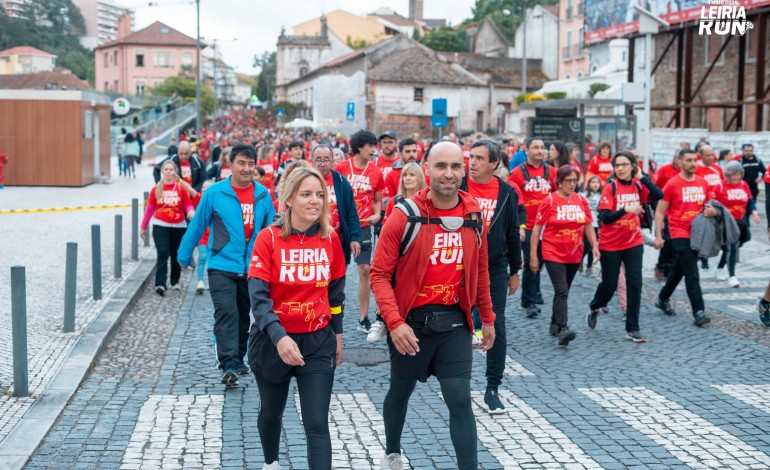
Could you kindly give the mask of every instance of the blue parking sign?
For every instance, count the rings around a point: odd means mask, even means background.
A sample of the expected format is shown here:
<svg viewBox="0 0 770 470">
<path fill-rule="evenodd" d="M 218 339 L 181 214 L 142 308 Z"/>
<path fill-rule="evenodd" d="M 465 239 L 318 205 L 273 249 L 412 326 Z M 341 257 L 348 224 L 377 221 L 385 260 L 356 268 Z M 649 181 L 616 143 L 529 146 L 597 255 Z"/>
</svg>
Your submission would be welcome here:
<svg viewBox="0 0 770 470">
<path fill-rule="evenodd" d="M 432 127 L 446 127 L 448 123 L 447 110 L 447 100 L 443 98 L 432 99 Z"/>
<path fill-rule="evenodd" d="M 276 111 L 276 116 L 278 119 L 282 119 L 285 115 L 285 111 L 284 108 L 277 108 Z"/>
<path fill-rule="evenodd" d="M 346 120 L 349 121 L 353 121 L 355 117 L 355 103 L 353 102 L 347 102 L 346 111 Z"/>
</svg>

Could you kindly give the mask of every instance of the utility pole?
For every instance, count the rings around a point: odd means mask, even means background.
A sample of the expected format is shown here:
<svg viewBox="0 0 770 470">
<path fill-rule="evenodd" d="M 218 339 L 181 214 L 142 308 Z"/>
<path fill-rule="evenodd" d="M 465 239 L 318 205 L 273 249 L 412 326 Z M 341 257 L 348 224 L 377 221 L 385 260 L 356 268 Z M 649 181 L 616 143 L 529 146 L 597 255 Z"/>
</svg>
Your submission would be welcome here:
<svg viewBox="0 0 770 470">
<path fill-rule="evenodd" d="M 200 137 L 202 124 L 201 109 L 201 70 L 200 53 L 201 49 L 200 36 L 200 0 L 196 0 L 196 19 L 197 25 L 196 48 L 196 110 L 197 114 L 196 123 L 196 136 Z"/>
</svg>

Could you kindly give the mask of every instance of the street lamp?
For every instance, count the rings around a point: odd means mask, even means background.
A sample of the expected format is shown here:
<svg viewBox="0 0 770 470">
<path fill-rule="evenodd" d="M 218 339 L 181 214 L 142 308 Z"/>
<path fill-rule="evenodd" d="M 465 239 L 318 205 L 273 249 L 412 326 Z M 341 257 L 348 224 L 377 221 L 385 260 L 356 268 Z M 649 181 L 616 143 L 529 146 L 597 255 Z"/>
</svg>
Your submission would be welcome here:
<svg viewBox="0 0 770 470">
<path fill-rule="evenodd" d="M 196 30 L 197 28 L 196 37 L 196 114 L 196 136 L 200 136 L 201 132 L 202 119 L 201 118 L 201 69 L 200 54 L 201 48 L 200 25 L 200 0 L 196 0 Z"/>
</svg>

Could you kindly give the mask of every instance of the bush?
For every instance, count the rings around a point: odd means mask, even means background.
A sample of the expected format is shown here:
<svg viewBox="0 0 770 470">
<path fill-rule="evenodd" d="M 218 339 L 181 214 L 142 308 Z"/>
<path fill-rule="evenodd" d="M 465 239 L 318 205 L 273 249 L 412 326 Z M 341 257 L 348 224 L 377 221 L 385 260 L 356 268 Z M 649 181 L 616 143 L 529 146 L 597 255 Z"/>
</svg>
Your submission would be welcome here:
<svg viewBox="0 0 770 470">
<path fill-rule="evenodd" d="M 588 93 L 588 96 L 593 99 L 596 94 L 609 88 L 611 86 L 605 83 L 595 83 L 590 85 Z"/>
<path fill-rule="evenodd" d="M 567 95 L 566 92 L 560 91 L 556 91 L 552 92 L 548 92 L 545 94 L 545 98 L 549 100 L 552 100 L 565 99 Z"/>
</svg>

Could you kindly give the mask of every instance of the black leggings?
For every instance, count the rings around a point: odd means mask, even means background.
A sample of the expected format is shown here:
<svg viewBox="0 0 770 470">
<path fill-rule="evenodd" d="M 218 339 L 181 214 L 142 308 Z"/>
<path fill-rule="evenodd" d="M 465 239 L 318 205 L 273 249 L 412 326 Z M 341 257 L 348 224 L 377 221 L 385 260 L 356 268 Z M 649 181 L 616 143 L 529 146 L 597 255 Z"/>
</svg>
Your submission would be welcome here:
<svg viewBox="0 0 770 470">
<path fill-rule="evenodd" d="M 589 307 L 593 311 L 607 306 L 617 289 L 621 265 L 625 265 L 627 299 L 626 322 L 626 332 L 640 331 L 638 322 L 641 300 L 643 256 L 643 244 L 628 249 L 617 251 L 601 251 L 602 280 L 598 286 Z"/>
<path fill-rule="evenodd" d="M 550 261 L 545 261 L 544 263 L 554 289 L 551 323 L 556 325 L 559 329 L 568 325 L 568 298 L 571 285 L 578 270 L 579 263 L 572 263 L 568 264 Z"/>
<path fill-rule="evenodd" d="M 457 459 L 457 467 L 461 470 L 471 469 L 475 470 L 478 468 L 476 423 L 471 404 L 470 391 L 470 380 L 466 378 L 444 378 L 439 380 L 444 400 L 449 411 L 450 417 L 450 433 Z M 386 455 L 401 452 L 400 441 L 408 407 L 408 401 L 416 385 L 416 379 L 399 379 L 391 378 L 390 387 L 384 402 L 383 414 L 386 437 Z"/>
<path fill-rule="evenodd" d="M 302 419 L 307 441 L 307 453 L 310 470 L 331 470 L 332 453 L 329 429 L 329 410 L 334 374 L 333 369 L 331 373 L 318 373 L 297 375 L 296 379 L 300 398 Z M 290 380 L 279 384 L 269 383 L 255 374 L 260 396 L 260 408 L 257 424 L 266 464 L 270 464 L 278 460 L 280 442 L 282 427 L 282 419 L 288 396 Z"/>
<path fill-rule="evenodd" d="M 172 227 L 153 225 L 152 232 L 154 243 L 156 247 L 157 257 L 155 279 L 155 286 L 166 286 L 166 281 L 168 272 L 169 258 L 171 263 L 170 278 L 170 282 L 172 286 L 179 283 L 181 272 L 181 268 L 177 260 L 178 250 L 187 228 L 179 227 Z"/>
<path fill-rule="evenodd" d="M 718 268 L 721 269 L 727 265 L 728 267 L 729 276 L 735 276 L 735 269 L 737 262 L 738 251 L 739 247 L 739 243 L 737 242 L 730 245 L 722 245 L 722 255 L 718 264 Z"/>
</svg>

